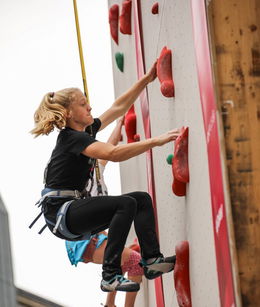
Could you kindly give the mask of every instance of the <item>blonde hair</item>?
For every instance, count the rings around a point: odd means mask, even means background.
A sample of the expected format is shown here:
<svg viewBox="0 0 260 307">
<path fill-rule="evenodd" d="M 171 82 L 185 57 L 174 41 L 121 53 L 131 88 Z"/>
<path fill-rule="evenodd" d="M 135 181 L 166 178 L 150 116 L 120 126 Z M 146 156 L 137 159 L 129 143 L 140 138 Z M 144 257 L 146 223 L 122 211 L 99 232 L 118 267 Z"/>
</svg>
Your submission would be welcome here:
<svg viewBox="0 0 260 307">
<path fill-rule="evenodd" d="M 36 137 L 40 135 L 47 135 L 54 130 L 55 127 L 60 130 L 66 126 L 66 116 L 68 108 L 75 96 L 75 92 L 80 90 L 77 88 L 68 88 L 55 92 L 50 92 L 45 95 L 42 100 L 39 106 L 34 115 L 35 128 L 30 131 Z"/>
</svg>

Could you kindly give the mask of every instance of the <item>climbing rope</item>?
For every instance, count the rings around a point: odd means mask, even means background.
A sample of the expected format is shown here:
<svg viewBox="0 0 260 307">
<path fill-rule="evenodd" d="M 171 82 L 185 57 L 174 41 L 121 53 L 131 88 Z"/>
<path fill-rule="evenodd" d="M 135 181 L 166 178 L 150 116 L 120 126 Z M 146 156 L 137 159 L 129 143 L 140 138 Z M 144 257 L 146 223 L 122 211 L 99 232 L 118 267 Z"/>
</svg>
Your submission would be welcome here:
<svg viewBox="0 0 260 307">
<path fill-rule="evenodd" d="M 74 12 L 76 29 L 77 35 L 78 47 L 80 60 L 81 66 L 82 78 L 83 82 L 84 94 L 85 95 L 87 99 L 87 103 L 90 104 L 89 96 L 88 92 L 86 74 L 84 60 L 83 54 L 83 50 L 82 46 L 80 28 L 78 14 L 77 4 L 76 0 L 73 0 Z M 99 195 L 102 195 L 102 187 L 100 183 L 101 176 L 100 173 L 98 162 L 99 161 L 95 160 L 95 166 L 96 178 Z M 90 127 L 91 131 L 91 135 L 92 133 L 92 127 Z"/>
<path fill-rule="evenodd" d="M 81 36 L 79 22 L 78 13 L 77 4 L 76 0 L 73 0 L 74 12 L 76 28 L 78 45 L 79 55 L 80 59 L 82 76 L 83 82 L 84 93 L 87 99 L 87 103 L 89 104 L 89 97 L 87 85 L 86 74 L 84 61 L 82 44 L 81 40 Z"/>
</svg>

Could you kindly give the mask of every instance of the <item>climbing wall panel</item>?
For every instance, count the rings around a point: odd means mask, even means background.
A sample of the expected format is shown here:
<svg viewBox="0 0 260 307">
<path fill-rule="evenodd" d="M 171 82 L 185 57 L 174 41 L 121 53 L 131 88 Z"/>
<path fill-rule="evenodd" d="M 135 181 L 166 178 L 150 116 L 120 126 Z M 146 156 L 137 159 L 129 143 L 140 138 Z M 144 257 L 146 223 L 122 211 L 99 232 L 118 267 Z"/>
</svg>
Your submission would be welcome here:
<svg viewBox="0 0 260 307">
<path fill-rule="evenodd" d="M 111 38 L 111 40 L 114 86 L 115 98 L 117 98 L 137 81 L 137 76 L 136 63 L 134 35 L 128 35 L 121 33 L 118 28 L 118 46 Z M 126 161 L 120 163 L 121 191 L 122 193 L 126 193 L 137 190 L 148 191 L 147 185 L 146 166 L 146 159 L 144 154 Z M 136 306 L 149 307 L 153 307 L 153 302 L 155 301 L 154 284 L 144 280 L 142 284 L 140 292 L 136 300 Z M 135 104 L 136 122 L 137 134 L 139 134 L 141 139 L 144 139 L 144 131 L 143 127 L 139 100 L 137 100 Z M 124 55 L 124 72 L 119 71 L 116 61 L 115 54 L 119 52 Z M 108 1 L 108 8 L 115 4 L 119 4 L 119 14 L 121 13 L 123 1 L 118 0 Z M 132 244 L 136 236 L 133 227 L 127 241 L 127 245 Z M 127 138 L 124 127 L 122 131 L 123 138 L 122 143 L 127 143 Z"/>
<path fill-rule="evenodd" d="M 160 11 L 158 15 L 151 15 L 150 10 L 153 1 L 142 2 L 142 11 L 144 48 L 146 67 L 150 67 L 155 58 L 159 56 L 162 49 L 165 45 L 172 50 L 172 65 L 175 88 L 175 98 L 165 98 L 160 91 L 160 84 L 157 79 L 148 89 L 150 108 L 152 135 L 157 135 L 174 127 L 189 126 L 189 153 L 190 183 L 187 187 L 187 197 L 178 197 L 173 194 L 171 189 L 172 177 L 171 167 L 167 165 L 165 160 L 168 154 L 173 152 L 173 144 L 154 149 L 154 160 L 155 180 L 160 239 L 162 250 L 166 254 L 172 253 L 175 245 L 181 240 L 188 240 L 190 244 L 190 270 L 192 298 L 194 306 L 201 306 L 205 305 L 218 306 L 219 302 L 212 223 L 208 174 L 206 146 L 197 77 L 192 30 L 190 1 L 167 1 L 159 1 Z M 164 282 L 165 306 L 177 306 L 176 296 L 171 282 L 172 276 L 168 274 L 163 277 Z"/>
<path fill-rule="evenodd" d="M 191 293 L 193 306 L 220 306 L 214 242 L 207 151 L 203 122 L 200 95 L 198 84 L 193 35 L 191 9 L 189 0 L 164 0 L 158 1 L 159 13 L 155 15 L 150 12 L 155 1 L 140 1 L 145 67 L 148 70 L 159 55 L 163 47 L 167 46 L 172 52 L 172 71 L 175 87 L 175 98 L 165 98 L 160 91 L 160 82 L 157 80 L 148 86 L 148 94 L 152 136 L 158 135 L 175 127 L 189 126 L 189 160 L 190 182 L 187 186 L 187 197 L 177 197 L 172 192 L 172 171 L 171 166 L 167 164 L 166 159 L 169 154 L 174 152 L 173 143 L 164 146 L 153 150 L 153 160 L 160 241 L 162 252 L 166 255 L 173 254 L 177 243 L 184 240 L 189 241 L 190 255 L 190 279 Z M 123 74 L 117 67 L 115 61 L 113 65 L 115 90 L 116 97 L 133 84 L 137 77 L 134 35 L 133 30 L 131 35 L 124 35 L 119 32 L 119 44 L 117 45 L 111 40 L 113 57 L 116 52 L 123 52 L 125 65 Z M 122 192 L 137 190 L 147 190 L 146 166 L 145 155 L 121 163 L 120 168 L 121 172 Z M 165 306 L 178 306 L 172 274 L 164 274 L 163 283 Z M 152 282 L 147 283 L 138 297 L 136 307 L 143 306 L 156 307 L 154 286 Z M 135 103 L 135 111 L 137 115 L 137 132 L 144 140 L 144 133 L 139 102 Z M 114 0 L 108 0 L 109 6 L 117 3 L 121 7 L 122 1 Z"/>
<path fill-rule="evenodd" d="M 132 86 L 136 82 L 137 78 L 137 74 L 135 60 L 134 39 L 133 35 L 128 35 L 122 34 L 118 29 L 118 46 L 112 39 L 111 41 L 113 70 L 114 86 L 115 98 L 119 97 L 122 94 Z M 143 155 L 138 157 L 131 159 L 125 162 L 120 163 L 120 167 L 121 181 L 124 182 L 128 181 L 128 185 L 122 184 L 122 193 L 126 193 L 138 189 L 147 191 L 145 164 L 145 158 Z M 140 105 L 136 101 L 135 108 L 137 119 L 137 133 L 141 135 L 141 139 L 144 139 L 144 135 L 140 110 Z M 116 62 L 115 55 L 119 52 L 124 55 L 124 72 L 119 70 Z M 121 5 L 122 1 L 109 1 L 109 7 L 115 4 L 119 4 L 119 13 L 121 12 L 122 6 Z M 127 144 L 127 138 L 124 127 L 122 130 L 123 139 L 122 142 Z"/>
</svg>

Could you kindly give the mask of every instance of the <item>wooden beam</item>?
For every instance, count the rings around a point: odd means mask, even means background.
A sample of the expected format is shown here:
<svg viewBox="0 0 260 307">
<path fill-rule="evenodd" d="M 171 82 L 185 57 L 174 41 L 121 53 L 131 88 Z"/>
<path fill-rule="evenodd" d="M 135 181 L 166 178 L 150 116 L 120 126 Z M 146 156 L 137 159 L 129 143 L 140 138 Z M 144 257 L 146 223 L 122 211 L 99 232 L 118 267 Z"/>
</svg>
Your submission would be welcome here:
<svg viewBox="0 0 260 307">
<path fill-rule="evenodd" d="M 232 208 L 238 263 L 242 302 L 243 306 L 259 306 L 260 298 L 260 169 L 260 0 L 230 0 L 226 1 L 212 0 L 209 5 L 212 23 L 211 35 L 215 50 L 217 90 L 218 103 L 219 109 L 222 113 L 225 140 L 226 160 L 229 181 L 231 204 Z"/>
</svg>

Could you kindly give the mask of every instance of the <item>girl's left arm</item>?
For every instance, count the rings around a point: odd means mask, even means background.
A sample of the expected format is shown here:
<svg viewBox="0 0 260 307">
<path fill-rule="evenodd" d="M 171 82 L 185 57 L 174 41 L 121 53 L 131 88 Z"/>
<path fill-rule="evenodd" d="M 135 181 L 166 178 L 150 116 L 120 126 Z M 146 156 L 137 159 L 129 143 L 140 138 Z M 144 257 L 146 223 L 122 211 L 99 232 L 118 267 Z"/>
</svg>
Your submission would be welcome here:
<svg viewBox="0 0 260 307">
<path fill-rule="evenodd" d="M 118 98 L 115 101 L 112 106 L 99 117 L 101 121 L 101 126 L 99 130 L 103 129 L 112 122 L 119 117 L 125 114 L 131 106 L 135 101 L 142 91 L 150 82 L 154 81 L 157 76 L 156 68 L 157 62 L 157 60 L 153 65 L 149 72 L 146 74 L 139 80 L 126 92 Z"/>
</svg>

